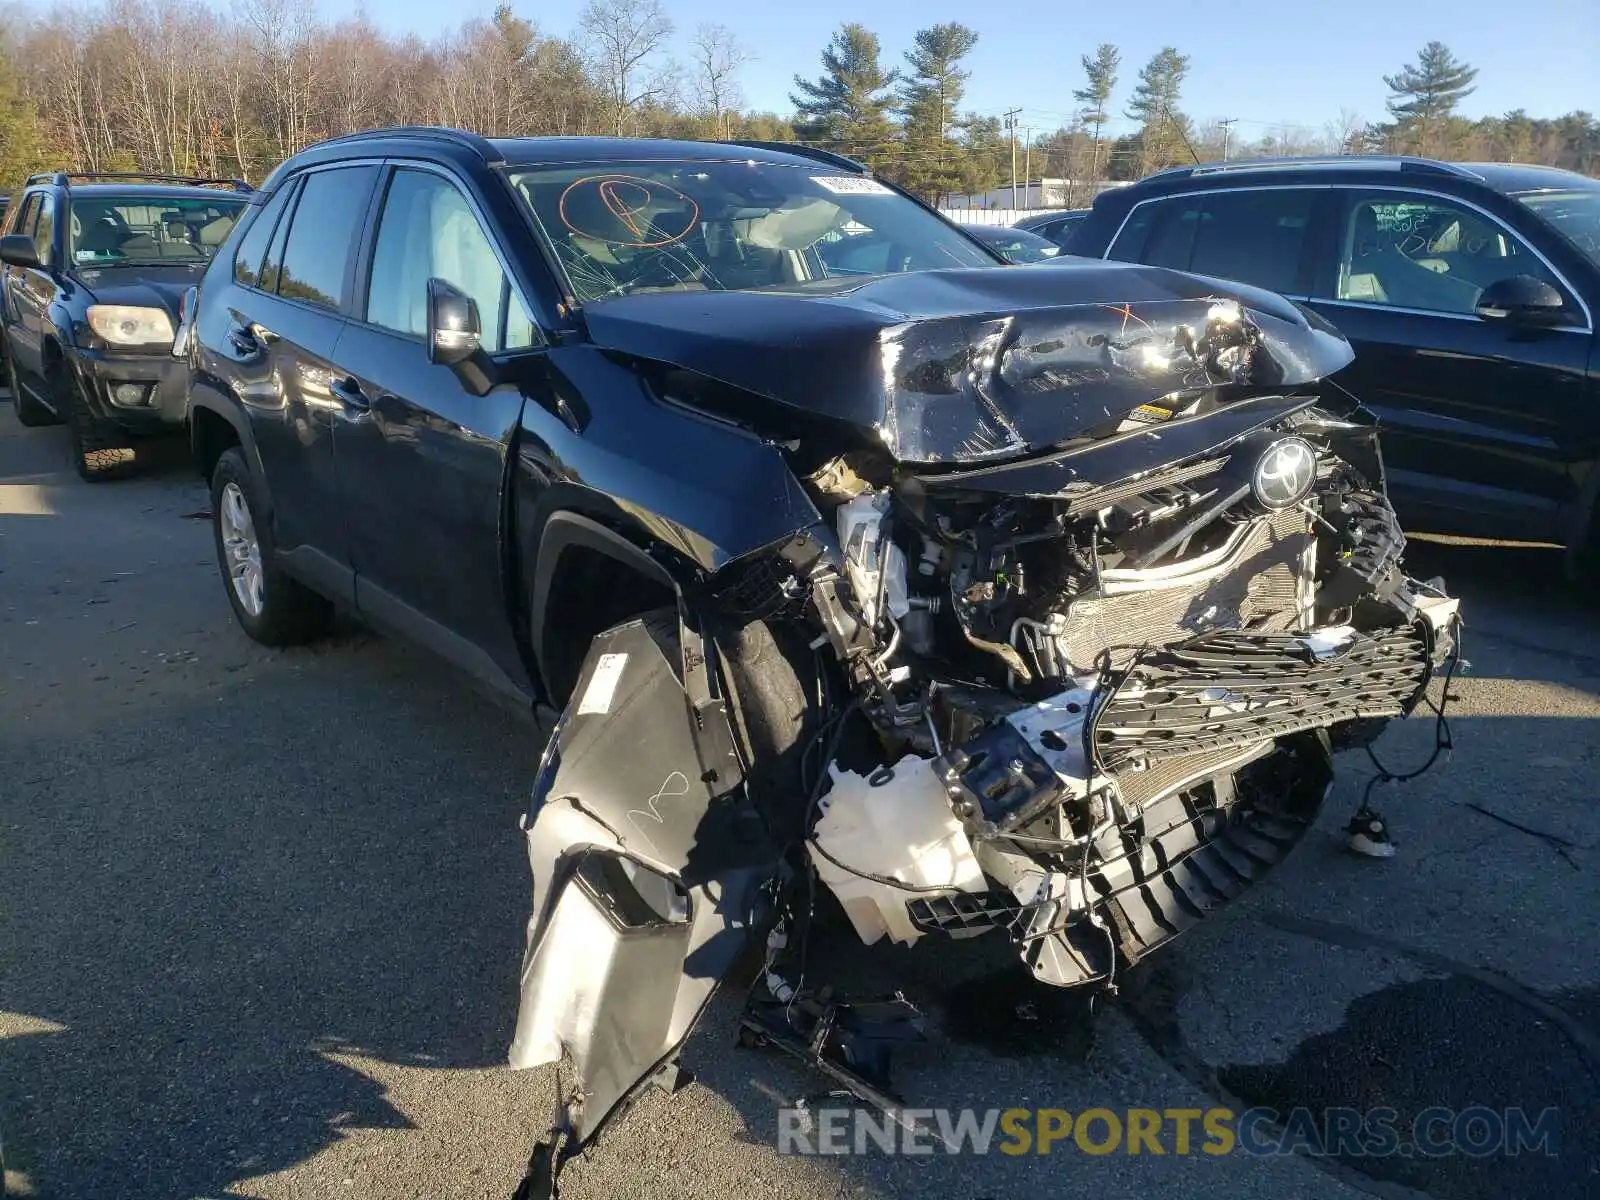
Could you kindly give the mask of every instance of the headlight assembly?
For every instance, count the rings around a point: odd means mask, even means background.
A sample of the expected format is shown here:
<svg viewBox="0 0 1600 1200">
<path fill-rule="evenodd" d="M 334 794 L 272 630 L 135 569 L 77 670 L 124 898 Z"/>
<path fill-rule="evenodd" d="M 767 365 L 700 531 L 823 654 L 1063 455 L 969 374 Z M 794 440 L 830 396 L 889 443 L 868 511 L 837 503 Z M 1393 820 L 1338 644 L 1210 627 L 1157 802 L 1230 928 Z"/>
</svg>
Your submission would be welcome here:
<svg viewBox="0 0 1600 1200">
<path fill-rule="evenodd" d="M 88 307 L 87 320 L 90 328 L 107 343 L 118 346 L 143 346 L 172 343 L 175 335 L 170 317 L 164 309 L 152 307 L 98 304 Z"/>
</svg>

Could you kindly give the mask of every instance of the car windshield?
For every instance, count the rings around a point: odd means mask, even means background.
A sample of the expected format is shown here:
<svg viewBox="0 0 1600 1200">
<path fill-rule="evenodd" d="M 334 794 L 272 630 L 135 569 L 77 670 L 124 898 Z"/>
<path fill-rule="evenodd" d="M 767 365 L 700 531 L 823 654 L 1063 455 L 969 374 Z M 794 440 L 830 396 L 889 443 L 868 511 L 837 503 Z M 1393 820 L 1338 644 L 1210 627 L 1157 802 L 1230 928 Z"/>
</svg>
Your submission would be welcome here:
<svg viewBox="0 0 1600 1200">
<path fill-rule="evenodd" d="M 1577 187 L 1517 193 L 1513 197 L 1548 222 L 1594 263 L 1600 266 L 1600 183 Z"/>
<path fill-rule="evenodd" d="M 1054 243 L 1032 232 L 1010 228 L 981 226 L 973 229 L 973 234 L 1014 264 L 1036 263 L 1057 256 L 1061 249 Z"/>
<path fill-rule="evenodd" d="M 579 300 L 587 303 L 635 293 L 772 289 L 818 279 L 962 267 L 994 267 L 996 259 L 914 202 L 873 179 L 826 169 L 750 162 L 629 162 L 512 169 L 508 175 L 550 240 Z"/>
<path fill-rule="evenodd" d="M 244 208 L 244 199 L 220 193 L 215 197 L 167 197 L 135 194 L 74 197 L 71 206 L 71 258 L 74 263 L 91 267 L 207 263 L 226 239 Z"/>
</svg>

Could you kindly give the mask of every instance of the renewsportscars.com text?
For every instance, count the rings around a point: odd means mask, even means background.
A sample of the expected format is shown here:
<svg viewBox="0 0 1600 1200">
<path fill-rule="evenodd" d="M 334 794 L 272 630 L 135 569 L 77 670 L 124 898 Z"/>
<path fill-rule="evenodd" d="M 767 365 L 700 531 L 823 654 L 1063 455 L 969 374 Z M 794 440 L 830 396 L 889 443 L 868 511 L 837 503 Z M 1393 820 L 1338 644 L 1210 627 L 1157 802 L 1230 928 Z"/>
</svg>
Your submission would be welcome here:
<svg viewBox="0 0 1600 1200">
<path fill-rule="evenodd" d="M 1077 1114 L 1061 1109 L 901 1109 L 898 1117 L 857 1108 L 780 1108 L 777 1146 L 782 1154 L 843 1156 L 873 1153 L 905 1155 L 1000 1153 L 1010 1155 L 1063 1153 L 1149 1155 L 1270 1156 L 1300 1153 L 1336 1157 L 1488 1157 L 1559 1153 L 1560 1111 L 1549 1107 L 1535 1114 L 1519 1108 L 1495 1109 L 1480 1106 L 1460 1109 L 1437 1107 L 1406 1115 L 1392 1108 L 1297 1108 L 1284 1112 L 1268 1108 L 1090 1109 Z"/>
</svg>

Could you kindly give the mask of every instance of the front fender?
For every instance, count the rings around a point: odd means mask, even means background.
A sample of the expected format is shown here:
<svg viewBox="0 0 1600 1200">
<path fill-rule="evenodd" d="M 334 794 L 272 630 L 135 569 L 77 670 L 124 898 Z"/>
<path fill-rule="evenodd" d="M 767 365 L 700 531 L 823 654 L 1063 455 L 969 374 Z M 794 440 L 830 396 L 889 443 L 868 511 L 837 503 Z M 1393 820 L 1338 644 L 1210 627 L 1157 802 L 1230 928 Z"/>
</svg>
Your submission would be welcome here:
<svg viewBox="0 0 1600 1200">
<path fill-rule="evenodd" d="M 194 418 L 195 410 L 204 410 L 216 415 L 232 429 L 254 474 L 257 485 L 265 499 L 267 514 L 271 512 L 270 486 L 267 474 L 263 468 L 252 425 L 236 403 L 212 386 L 191 376 L 183 421 L 190 431 L 191 446 L 197 450 L 195 439 L 201 434 Z"/>
<path fill-rule="evenodd" d="M 675 624 L 657 615 L 618 626 L 594 639 L 571 700 L 546 748 L 525 828 L 533 877 L 533 902 L 510 1065 L 522 1069 L 570 1059 L 577 1074 L 565 1103 L 566 1155 L 582 1149 L 642 1085 L 679 1052 L 722 979 L 741 955 L 760 913 L 763 888 L 776 869 L 778 852 L 744 795 L 742 768 L 716 747 L 731 747 L 731 730 L 708 738 L 685 686 Z"/>
</svg>

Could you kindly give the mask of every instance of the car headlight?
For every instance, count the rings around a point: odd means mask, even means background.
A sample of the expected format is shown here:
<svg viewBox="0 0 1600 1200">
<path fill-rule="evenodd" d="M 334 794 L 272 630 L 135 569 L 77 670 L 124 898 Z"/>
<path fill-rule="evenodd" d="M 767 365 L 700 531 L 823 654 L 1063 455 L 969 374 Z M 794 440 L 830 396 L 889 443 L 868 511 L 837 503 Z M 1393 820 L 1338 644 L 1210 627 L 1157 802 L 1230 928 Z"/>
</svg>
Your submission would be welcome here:
<svg viewBox="0 0 1600 1200">
<path fill-rule="evenodd" d="M 169 314 L 162 308 L 119 305 L 98 304 L 89 306 L 86 316 L 90 328 L 107 343 L 120 346 L 139 346 L 172 343 L 175 333 Z"/>
</svg>

